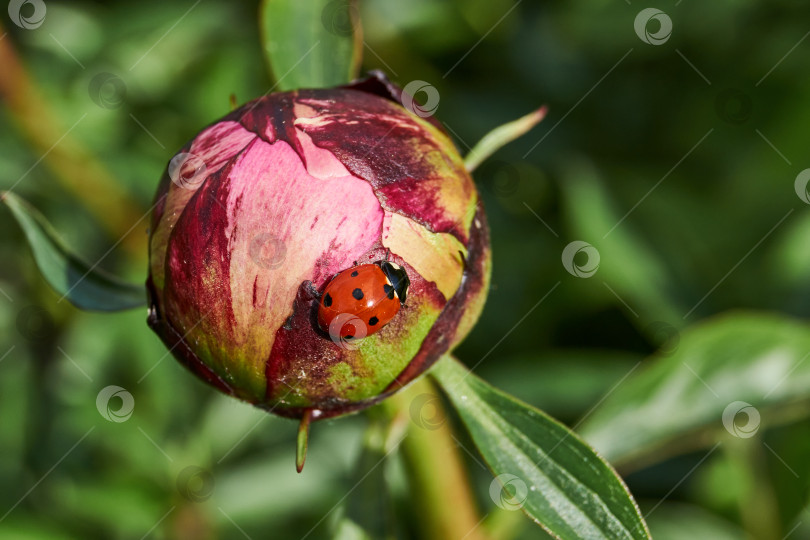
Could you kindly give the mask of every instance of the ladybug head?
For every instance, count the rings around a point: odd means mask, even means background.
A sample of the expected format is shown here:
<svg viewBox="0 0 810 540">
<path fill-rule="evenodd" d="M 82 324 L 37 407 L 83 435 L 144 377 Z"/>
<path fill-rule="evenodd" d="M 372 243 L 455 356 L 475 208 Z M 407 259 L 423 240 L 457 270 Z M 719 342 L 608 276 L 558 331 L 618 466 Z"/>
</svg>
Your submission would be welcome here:
<svg viewBox="0 0 810 540">
<path fill-rule="evenodd" d="M 387 261 L 382 261 L 378 263 L 383 272 L 394 288 L 394 290 L 401 303 L 405 303 L 410 281 L 405 270 L 400 266 L 394 263 Z"/>
</svg>

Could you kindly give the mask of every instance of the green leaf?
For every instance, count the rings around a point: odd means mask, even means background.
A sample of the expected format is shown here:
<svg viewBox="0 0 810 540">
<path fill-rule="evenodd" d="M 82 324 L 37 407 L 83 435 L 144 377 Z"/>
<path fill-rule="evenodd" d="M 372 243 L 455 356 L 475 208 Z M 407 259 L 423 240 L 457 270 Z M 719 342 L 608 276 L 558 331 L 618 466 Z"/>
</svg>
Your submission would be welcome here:
<svg viewBox="0 0 810 540">
<path fill-rule="evenodd" d="M 146 306 L 145 286 L 125 283 L 97 268 L 92 267 L 72 253 L 61 240 L 42 214 L 28 203 L 11 192 L 4 192 L 0 199 L 9 208 L 25 234 L 40 272 L 55 291 L 80 309 L 102 311 L 115 311 Z"/>
<path fill-rule="evenodd" d="M 738 311 L 711 319 L 682 332 L 677 350 L 670 355 L 655 358 L 630 376 L 595 410 L 579 432 L 604 455 L 614 463 L 638 462 L 664 458 L 674 453 L 713 443 L 718 432 L 731 437 L 724 426 L 724 416 L 747 424 L 747 412 L 741 412 L 743 401 L 762 413 L 762 409 L 797 404 L 810 397 L 810 326 L 782 315 Z M 762 420 L 767 416 L 754 414 Z M 699 435 L 702 430 L 704 437 L 686 435 Z"/>
<path fill-rule="evenodd" d="M 347 83 L 357 76 L 361 61 L 363 41 L 356 0 L 264 0 L 260 11 L 262 36 L 265 55 L 270 70 L 276 82 L 276 89 L 281 91 L 302 88 L 330 87 Z"/>
<path fill-rule="evenodd" d="M 520 118 L 497 127 L 486 134 L 470 151 L 464 158 L 465 168 L 470 172 L 474 171 L 479 165 L 499 149 L 523 135 L 543 120 L 547 112 L 547 106 L 542 107 Z"/>
<path fill-rule="evenodd" d="M 594 168 L 584 162 L 573 162 L 560 183 L 564 202 L 563 215 L 567 216 L 572 232 L 575 236 L 570 240 L 582 240 L 594 246 L 600 254 L 600 264 L 595 278 L 607 285 L 601 292 L 616 303 L 624 301 L 640 315 L 639 321 L 662 321 L 679 328 L 683 323 L 682 315 L 688 311 L 688 306 L 683 306 L 672 292 L 676 289 L 671 271 L 662 261 L 651 245 L 635 232 L 627 217 L 633 214 L 626 209 L 620 210 L 613 204 L 613 198 Z M 615 290 L 622 300 L 618 300 L 607 287 Z"/>
<path fill-rule="evenodd" d="M 431 372 L 458 411 L 472 438 L 496 478 L 490 488 L 490 495 L 498 506 L 513 509 L 520 508 L 551 534 L 560 539 L 650 539 L 649 533 L 636 505 L 625 485 L 612 468 L 572 431 L 543 413 L 499 391 L 471 373 L 457 361 L 449 357 L 440 361 Z M 496 482 L 503 484 L 503 491 Z"/>
</svg>

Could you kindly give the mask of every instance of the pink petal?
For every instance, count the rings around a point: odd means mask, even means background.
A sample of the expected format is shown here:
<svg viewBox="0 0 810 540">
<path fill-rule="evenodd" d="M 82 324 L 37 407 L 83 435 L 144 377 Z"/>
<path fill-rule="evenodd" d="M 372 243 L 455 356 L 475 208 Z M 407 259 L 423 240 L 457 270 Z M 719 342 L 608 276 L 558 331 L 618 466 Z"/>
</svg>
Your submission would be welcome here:
<svg viewBox="0 0 810 540">
<path fill-rule="evenodd" d="M 221 121 L 205 129 L 181 152 L 173 160 L 174 164 L 181 166 L 171 171 L 175 178 L 164 177 L 164 190 L 165 198 L 156 209 L 150 243 L 151 255 L 150 259 L 151 275 L 157 287 L 158 295 L 163 290 L 165 259 L 167 241 L 176 223 L 191 197 L 208 178 L 217 171 L 229 160 L 246 147 L 256 136 L 234 121 Z M 172 170 L 172 162 L 168 167 Z"/>
<path fill-rule="evenodd" d="M 212 350 L 237 351 L 246 363 L 245 369 L 263 378 L 266 362 L 271 350 L 276 331 L 292 313 L 294 299 L 301 283 L 309 279 L 319 288 L 337 272 L 349 267 L 379 241 L 384 213 L 368 182 L 351 175 L 317 179 L 308 173 L 296 151 L 283 140 L 271 145 L 256 138 L 222 173 L 221 178 L 199 190 L 184 212 L 170 240 L 167 281 L 175 285 L 166 292 L 166 305 L 177 307 L 169 318 L 174 321 L 180 320 L 179 331 L 192 331 L 189 338 L 210 341 L 213 336 L 230 336 L 231 343 L 209 342 L 206 346 Z M 199 323 L 206 313 L 211 313 L 209 318 Z"/>
</svg>

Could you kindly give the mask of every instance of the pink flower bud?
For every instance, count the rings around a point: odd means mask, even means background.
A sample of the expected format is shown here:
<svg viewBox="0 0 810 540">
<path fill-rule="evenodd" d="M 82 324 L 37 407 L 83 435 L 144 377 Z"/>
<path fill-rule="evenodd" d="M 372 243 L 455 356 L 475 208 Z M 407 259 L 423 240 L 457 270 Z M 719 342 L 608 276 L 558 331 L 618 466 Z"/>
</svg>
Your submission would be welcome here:
<svg viewBox="0 0 810 540">
<path fill-rule="evenodd" d="M 378 74 L 345 87 L 274 93 L 248 103 L 202 131 L 172 159 L 157 192 L 150 237 L 150 324 L 177 358 L 201 378 L 225 392 L 283 416 L 323 418 L 365 408 L 397 390 L 422 373 L 466 336 L 481 312 L 489 283 L 490 257 L 487 224 L 478 194 L 451 140 L 432 118 L 423 118 L 402 106 L 402 92 Z M 325 288 L 336 275 L 350 268 L 385 261 L 388 272 L 399 267 L 406 273 L 407 298 L 396 296 L 399 308 L 386 324 L 371 328 L 378 275 L 368 271 L 361 280 L 365 293 L 357 305 L 344 302 L 346 313 L 330 313 L 328 327 L 317 315 Z M 341 328 L 350 323 L 357 333 Z"/>
</svg>

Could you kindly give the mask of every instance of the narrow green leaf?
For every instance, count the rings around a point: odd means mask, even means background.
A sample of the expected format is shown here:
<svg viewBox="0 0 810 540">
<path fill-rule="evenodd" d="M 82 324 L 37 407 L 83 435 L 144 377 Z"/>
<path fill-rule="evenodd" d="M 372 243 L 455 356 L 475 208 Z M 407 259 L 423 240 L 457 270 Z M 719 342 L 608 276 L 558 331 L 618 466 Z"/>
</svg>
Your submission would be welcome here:
<svg viewBox="0 0 810 540">
<path fill-rule="evenodd" d="M 495 128 L 485 135 L 470 151 L 464 158 L 465 168 L 470 172 L 474 171 L 479 165 L 499 149 L 528 132 L 544 118 L 547 112 L 547 106 L 542 107 L 522 117 Z"/>
<path fill-rule="evenodd" d="M 276 82 L 276 89 L 280 91 L 302 88 L 330 87 L 347 83 L 357 76 L 361 62 L 363 40 L 356 0 L 263 0 L 260 12 L 263 47 L 270 71 Z"/>
<path fill-rule="evenodd" d="M 308 409 L 303 415 L 300 421 L 296 441 L 296 469 L 298 473 L 301 473 L 305 464 L 308 446 L 309 432 L 310 423 L 312 416 L 312 411 Z"/>
<path fill-rule="evenodd" d="M 612 468 L 572 431 L 543 413 L 499 391 L 471 373 L 457 361 L 449 357 L 440 361 L 431 372 L 456 408 L 479 450 L 496 477 L 489 491 L 494 503 L 507 510 L 520 508 L 552 535 L 561 539 L 650 539 L 649 533 L 636 505 L 625 485 Z"/>
<path fill-rule="evenodd" d="M 674 453 L 712 444 L 718 433 L 728 436 L 751 437 L 757 432 L 764 407 L 774 411 L 767 416 L 774 419 L 778 408 L 796 404 L 808 415 L 807 406 L 800 404 L 810 398 L 810 326 L 789 317 L 772 314 L 739 312 L 714 318 L 683 332 L 677 349 L 669 355 L 656 358 L 626 379 L 590 416 L 579 432 L 613 463 L 642 462 L 667 458 Z M 686 436 L 699 432 L 708 430 L 706 437 Z"/>
<path fill-rule="evenodd" d="M 3 192 L 0 199 L 9 208 L 25 234 L 40 272 L 55 291 L 80 309 L 100 311 L 115 311 L 146 306 L 145 286 L 125 283 L 97 268 L 92 267 L 72 253 L 61 240 L 42 214 L 28 203 L 11 192 Z"/>
</svg>

